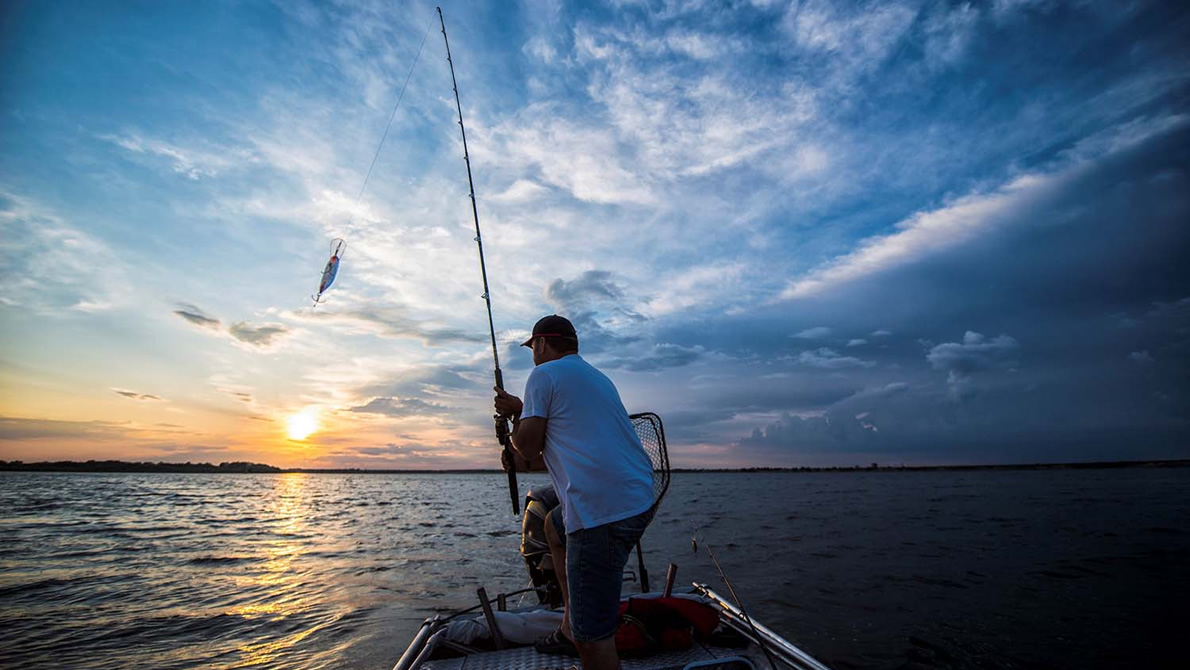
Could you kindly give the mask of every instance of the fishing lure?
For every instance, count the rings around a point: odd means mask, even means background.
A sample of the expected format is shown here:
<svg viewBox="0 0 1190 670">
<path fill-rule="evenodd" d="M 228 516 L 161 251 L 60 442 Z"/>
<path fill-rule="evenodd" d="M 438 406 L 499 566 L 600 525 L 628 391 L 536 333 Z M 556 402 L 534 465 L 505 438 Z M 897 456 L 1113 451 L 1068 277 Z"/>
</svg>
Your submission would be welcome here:
<svg viewBox="0 0 1190 670">
<path fill-rule="evenodd" d="M 311 296 L 316 306 L 323 301 L 323 294 L 330 288 L 336 277 L 342 257 L 346 247 L 345 241 L 340 238 L 336 238 L 331 241 L 330 248 L 331 255 L 322 273 L 320 284 L 316 295 Z"/>
</svg>

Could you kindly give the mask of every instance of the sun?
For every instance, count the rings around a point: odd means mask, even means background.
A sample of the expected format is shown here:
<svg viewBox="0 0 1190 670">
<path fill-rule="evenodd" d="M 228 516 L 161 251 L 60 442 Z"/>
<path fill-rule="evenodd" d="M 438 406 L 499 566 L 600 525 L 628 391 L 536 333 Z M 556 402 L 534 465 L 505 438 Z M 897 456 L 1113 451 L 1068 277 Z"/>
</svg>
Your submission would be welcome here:
<svg viewBox="0 0 1190 670">
<path fill-rule="evenodd" d="M 306 409 L 292 416 L 288 420 L 287 430 L 289 439 L 300 441 L 305 439 L 319 428 L 317 417 L 313 410 Z"/>
</svg>

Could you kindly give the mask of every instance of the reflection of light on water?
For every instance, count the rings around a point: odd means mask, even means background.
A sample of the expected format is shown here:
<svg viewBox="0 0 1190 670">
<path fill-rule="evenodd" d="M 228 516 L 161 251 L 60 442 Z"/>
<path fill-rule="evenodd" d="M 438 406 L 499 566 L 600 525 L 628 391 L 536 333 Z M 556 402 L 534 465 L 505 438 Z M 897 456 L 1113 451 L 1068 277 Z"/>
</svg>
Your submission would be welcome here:
<svg viewBox="0 0 1190 670">
<path fill-rule="evenodd" d="M 276 614 L 282 611 L 281 605 L 274 603 L 268 603 L 264 604 L 249 604 L 233 608 L 224 613 L 230 616 L 239 616 L 249 618 L 259 616 Z"/>
<path fill-rule="evenodd" d="M 228 610 L 226 614 L 248 618 L 265 617 L 278 620 L 296 620 L 317 605 L 313 596 L 303 584 L 303 572 L 294 564 L 304 556 L 302 543 L 308 540 L 308 499 L 311 478 L 305 473 L 287 473 L 278 477 L 264 511 L 269 537 L 257 549 L 263 559 L 258 574 L 242 576 L 238 582 L 242 589 L 263 594 L 263 601 L 238 606 Z M 293 652 L 293 646 L 327 624 L 312 624 L 290 635 L 255 643 L 239 645 L 239 651 L 244 654 L 243 664 L 247 666 L 275 662 L 280 652 Z"/>
</svg>

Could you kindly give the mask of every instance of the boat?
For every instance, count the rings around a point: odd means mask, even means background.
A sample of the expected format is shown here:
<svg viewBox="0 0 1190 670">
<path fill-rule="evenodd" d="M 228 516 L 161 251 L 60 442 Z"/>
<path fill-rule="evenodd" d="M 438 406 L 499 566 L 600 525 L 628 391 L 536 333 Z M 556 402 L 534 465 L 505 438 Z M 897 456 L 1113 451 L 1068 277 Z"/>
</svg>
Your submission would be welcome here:
<svg viewBox="0 0 1190 670">
<path fill-rule="evenodd" d="M 640 592 L 627 595 L 621 600 L 621 625 L 617 638 L 623 670 L 756 670 L 769 667 L 773 670 L 830 670 L 823 663 L 749 615 L 742 606 L 699 582 L 675 590 L 676 565 L 670 564 L 663 591 L 650 591 L 641 546 L 637 543 L 637 570 L 625 570 L 625 583 L 635 583 Z M 424 621 L 392 670 L 542 670 L 581 667 L 577 658 L 539 653 L 532 643 L 560 626 L 563 614 L 555 596 L 535 572 L 523 543 L 522 549 L 534 584 L 522 590 L 490 596 L 484 588 L 477 589 L 478 604 L 450 614 L 432 616 Z M 630 416 L 654 467 L 654 506 L 659 505 L 669 486 L 670 472 L 663 425 L 657 414 L 645 413 Z M 688 627 L 675 636 L 657 635 L 654 621 L 642 620 L 641 612 L 664 610 L 670 615 L 675 604 L 684 611 L 687 604 L 696 610 Z M 640 629 L 637 638 L 645 642 L 626 652 L 620 643 L 626 627 Z M 528 606 L 508 608 L 513 598 L 536 594 L 538 602 Z M 526 500 L 525 516 L 529 518 L 531 500 Z"/>
</svg>

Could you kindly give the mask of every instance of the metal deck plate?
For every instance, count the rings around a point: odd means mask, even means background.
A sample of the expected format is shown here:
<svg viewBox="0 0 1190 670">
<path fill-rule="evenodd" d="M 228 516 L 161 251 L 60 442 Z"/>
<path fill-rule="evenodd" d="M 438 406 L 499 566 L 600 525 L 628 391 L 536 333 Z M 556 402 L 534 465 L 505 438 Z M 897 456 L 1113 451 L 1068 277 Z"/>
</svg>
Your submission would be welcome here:
<svg viewBox="0 0 1190 670">
<path fill-rule="evenodd" d="M 496 651 L 479 653 L 457 658 L 429 661 L 421 666 L 422 670 L 563 670 L 579 663 L 577 658 L 565 656 L 539 654 L 530 646 Z M 692 662 L 734 656 L 748 655 L 754 648 L 734 649 L 704 645 L 696 642 L 692 647 L 684 650 L 657 653 L 643 658 L 621 658 L 622 670 L 661 670 L 671 668 L 681 668 Z"/>
</svg>

